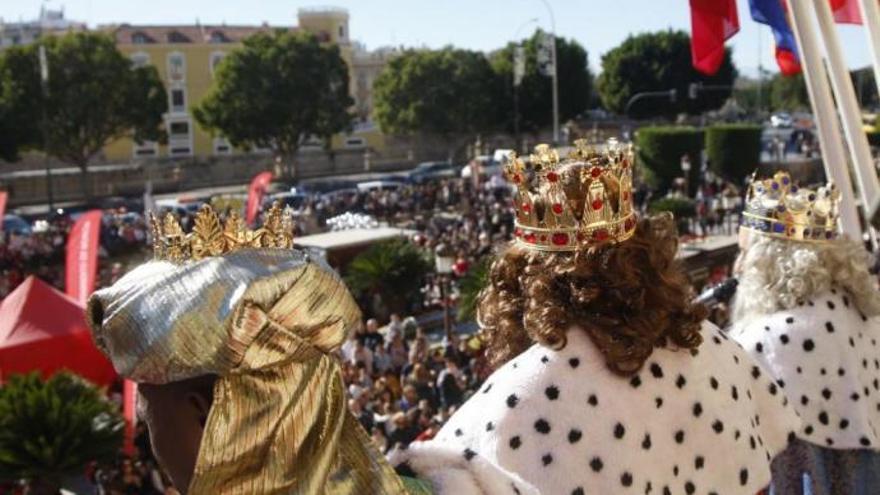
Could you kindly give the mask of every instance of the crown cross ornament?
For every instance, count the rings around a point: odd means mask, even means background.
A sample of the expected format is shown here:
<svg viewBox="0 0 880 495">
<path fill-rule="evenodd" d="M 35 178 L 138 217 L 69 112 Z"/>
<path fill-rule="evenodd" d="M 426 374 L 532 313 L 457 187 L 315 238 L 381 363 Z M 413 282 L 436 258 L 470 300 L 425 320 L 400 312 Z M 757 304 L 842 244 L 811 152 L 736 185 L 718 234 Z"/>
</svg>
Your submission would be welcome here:
<svg viewBox="0 0 880 495">
<path fill-rule="evenodd" d="M 199 260 L 207 257 L 216 256 L 247 248 L 268 248 L 289 249 L 293 248 L 293 225 L 291 212 L 287 209 L 283 210 L 277 201 L 265 214 L 263 226 L 255 231 L 247 229 L 243 220 L 234 210 L 222 225 L 216 212 L 208 205 L 203 205 L 195 216 L 192 232 L 185 234 L 176 217 L 170 211 L 161 220 L 151 214 L 150 219 L 153 240 L 154 258 L 179 263 L 189 260 Z"/>
<path fill-rule="evenodd" d="M 609 242 L 621 242 L 631 237 L 635 232 L 636 220 L 632 205 L 632 172 L 633 152 L 631 146 L 622 146 L 615 140 L 610 140 L 602 151 L 589 146 L 585 140 L 578 140 L 565 158 L 560 158 L 560 152 L 543 143 L 535 147 L 527 162 L 512 153 L 505 167 L 505 175 L 517 188 L 514 203 L 516 212 L 515 231 L 515 242 L 527 248 L 542 251 L 574 251 L 581 246 Z"/>
<path fill-rule="evenodd" d="M 754 173 L 746 196 L 742 228 L 768 236 L 803 242 L 826 242 L 836 239 L 840 232 L 838 227 L 840 192 L 833 183 L 815 189 L 799 188 L 792 180 L 787 172 L 779 171 L 771 178 L 756 181 Z"/>
</svg>

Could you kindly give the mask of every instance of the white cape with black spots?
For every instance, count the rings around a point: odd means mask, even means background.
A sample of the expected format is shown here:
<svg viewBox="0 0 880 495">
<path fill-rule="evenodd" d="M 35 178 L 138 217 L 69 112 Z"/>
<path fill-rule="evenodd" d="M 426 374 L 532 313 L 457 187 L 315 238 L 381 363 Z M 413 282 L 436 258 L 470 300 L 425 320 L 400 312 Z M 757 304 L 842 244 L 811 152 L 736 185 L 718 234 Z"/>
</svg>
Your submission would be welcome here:
<svg viewBox="0 0 880 495">
<path fill-rule="evenodd" d="M 433 441 L 415 444 L 394 456 L 393 462 L 407 461 L 413 470 L 433 482 L 436 493 L 458 495 L 474 493 L 499 494 L 534 493 L 572 495 L 595 494 L 755 494 L 770 483 L 769 460 L 785 447 L 800 423 L 777 386 L 764 373 L 751 374 L 757 366 L 742 349 L 710 323 L 703 324 L 704 343 L 695 357 L 686 351 L 657 349 L 636 377 L 624 378 L 611 373 L 605 366 L 603 357 L 582 330 L 569 331 L 567 347 L 557 352 L 536 344 L 492 374 L 480 390 L 457 411 Z"/>
<path fill-rule="evenodd" d="M 852 297 L 841 290 L 834 289 L 797 307 L 748 321 L 741 325 L 735 325 L 730 334 L 773 376 L 784 390 L 801 418 L 802 428 L 797 436 L 803 440 L 824 447 L 843 449 L 880 447 L 878 432 L 880 425 L 880 335 L 877 318 L 866 319 L 855 306 Z"/>
</svg>

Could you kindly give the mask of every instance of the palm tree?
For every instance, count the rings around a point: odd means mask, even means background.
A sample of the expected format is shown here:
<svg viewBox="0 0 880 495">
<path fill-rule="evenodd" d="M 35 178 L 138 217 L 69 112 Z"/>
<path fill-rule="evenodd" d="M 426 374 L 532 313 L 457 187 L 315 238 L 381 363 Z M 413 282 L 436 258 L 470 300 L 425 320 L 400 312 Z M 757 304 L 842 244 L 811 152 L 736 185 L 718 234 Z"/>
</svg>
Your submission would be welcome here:
<svg viewBox="0 0 880 495">
<path fill-rule="evenodd" d="M 459 284 L 459 298 L 457 318 L 459 322 L 471 321 L 475 319 L 479 295 L 488 282 L 488 278 L 489 268 L 491 264 L 491 257 L 484 257 L 464 276 Z"/>
<path fill-rule="evenodd" d="M 391 313 L 405 314 L 412 305 L 418 302 L 421 288 L 426 274 L 430 271 L 431 264 L 417 248 L 406 240 L 398 239 L 379 243 L 354 258 L 346 270 L 346 281 L 356 298 L 362 302 L 370 302 L 378 295 L 380 316 L 387 316 Z"/>
<path fill-rule="evenodd" d="M 96 387 L 70 373 L 59 373 L 44 381 L 36 372 L 25 375 L 12 375 L 0 390 L 0 480 L 12 481 L 23 480 L 30 485 L 33 494 L 57 494 L 64 478 L 82 473 L 90 462 L 112 462 L 118 453 L 123 441 L 124 422 L 115 405 L 105 399 Z"/>
</svg>

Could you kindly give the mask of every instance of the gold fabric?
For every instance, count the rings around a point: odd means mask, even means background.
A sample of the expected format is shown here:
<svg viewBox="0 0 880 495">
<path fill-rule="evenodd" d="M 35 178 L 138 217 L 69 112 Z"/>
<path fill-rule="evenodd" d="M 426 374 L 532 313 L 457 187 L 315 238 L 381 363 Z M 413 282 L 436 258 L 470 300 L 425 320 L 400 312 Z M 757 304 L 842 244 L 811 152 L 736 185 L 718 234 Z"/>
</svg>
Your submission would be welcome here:
<svg viewBox="0 0 880 495">
<path fill-rule="evenodd" d="M 332 353 L 345 341 L 347 331 L 360 322 L 360 312 L 341 280 L 329 267 L 303 253 L 291 250 L 255 249 L 236 252 L 183 265 L 154 260 L 135 269 L 111 287 L 94 293 L 86 312 L 97 344 L 107 353 L 119 373 L 139 382 L 161 384 L 209 374 L 219 376 L 189 494 L 405 494 L 401 481 L 347 410 L 340 367 Z"/>
</svg>

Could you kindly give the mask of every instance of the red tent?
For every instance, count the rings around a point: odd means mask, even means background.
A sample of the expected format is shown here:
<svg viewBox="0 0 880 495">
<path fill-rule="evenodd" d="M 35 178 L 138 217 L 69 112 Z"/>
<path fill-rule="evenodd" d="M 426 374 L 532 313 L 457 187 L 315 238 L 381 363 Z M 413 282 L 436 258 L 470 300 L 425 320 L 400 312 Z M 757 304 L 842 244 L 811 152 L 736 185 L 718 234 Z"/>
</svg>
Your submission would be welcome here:
<svg viewBox="0 0 880 495">
<path fill-rule="evenodd" d="M 0 379 L 10 374 L 40 371 L 45 377 L 61 370 L 71 371 L 99 385 L 110 385 L 117 377 L 111 363 L 95 346 L 84 318 L 83 307 L 74 300 L 37 278 L 30 276 L 0 303 Z"/>
</svg>

